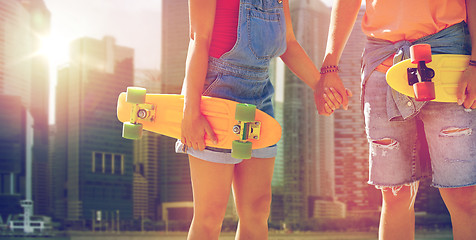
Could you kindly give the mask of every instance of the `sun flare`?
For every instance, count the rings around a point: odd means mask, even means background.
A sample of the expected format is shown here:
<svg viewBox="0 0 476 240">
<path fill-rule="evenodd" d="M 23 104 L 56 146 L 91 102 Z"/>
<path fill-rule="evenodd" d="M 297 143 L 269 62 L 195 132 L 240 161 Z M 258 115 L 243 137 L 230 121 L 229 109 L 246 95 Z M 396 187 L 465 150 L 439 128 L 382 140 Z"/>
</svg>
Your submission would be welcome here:
<svg viewBox="0 0 476 240">
<path fill-rule="evenodd" d="M 52 64 L 58 64 L 65 63 L 68 59 L 69 52 L 69 48 L 68 41 L 60 37 L 52 35 L 52 36 L 42 38 L 41 41 L 41 46 L 37 53 L 41 55 L 46 56 Z"/>
</svg>

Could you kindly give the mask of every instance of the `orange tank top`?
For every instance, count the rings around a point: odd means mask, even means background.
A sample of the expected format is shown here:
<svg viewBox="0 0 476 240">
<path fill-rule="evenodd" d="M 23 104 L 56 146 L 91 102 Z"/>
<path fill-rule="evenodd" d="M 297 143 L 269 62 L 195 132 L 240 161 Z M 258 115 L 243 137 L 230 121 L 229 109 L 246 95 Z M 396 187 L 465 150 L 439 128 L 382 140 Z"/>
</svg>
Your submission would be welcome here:
<svg viewBox="0 0 476 240">
<path fill-rule="evenodd" d="M 362 28 L 364 33 L 369 36 L 394 42 L 405 40 L 412 41 L 428 35 L 433 34 L 450 26 L 458 23 L 466 19 L 466 9 L 465 0 L 366 0 L 366 11 L 362 21 Z"/>
</svg>

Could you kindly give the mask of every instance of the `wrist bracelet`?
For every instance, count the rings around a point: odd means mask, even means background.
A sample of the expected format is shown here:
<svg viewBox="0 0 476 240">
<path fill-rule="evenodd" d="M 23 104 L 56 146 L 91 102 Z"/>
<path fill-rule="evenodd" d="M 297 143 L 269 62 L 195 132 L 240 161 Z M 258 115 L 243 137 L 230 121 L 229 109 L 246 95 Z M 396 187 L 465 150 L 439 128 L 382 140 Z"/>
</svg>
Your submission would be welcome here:
<svg viewBox="0 0 476 240">
<path fill-rule="evenodd" d="M 320 72 L 320 74 L 325 74 L 331 72 L 338 72 L 339 70 L 338 66 L 336 65 L 331 65 L 327 66 L 321 67 Z"/>
<path fill-rule="evenodd" d="M 469 62 L 469 66 L 476 66 L 476 60 L 470 60 Z"/>
</svg>

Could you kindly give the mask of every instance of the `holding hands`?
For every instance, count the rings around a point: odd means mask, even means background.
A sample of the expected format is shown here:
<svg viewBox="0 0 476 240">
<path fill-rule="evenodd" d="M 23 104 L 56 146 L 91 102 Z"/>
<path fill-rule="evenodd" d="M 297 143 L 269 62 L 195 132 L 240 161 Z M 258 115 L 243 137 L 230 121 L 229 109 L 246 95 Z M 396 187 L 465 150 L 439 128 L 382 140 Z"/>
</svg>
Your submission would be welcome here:
<svg viewBox="0 0 476 240">
<path fill-rule="evenodd" d="M 348 109 L 348 97 L 352 97 L 352 92 L 344 87 L 341 79 L 338 74 L 338 70 L 337 66 L 330 66 L 321 68 L 321 72 L 320 79 L 317 84 L 314 91 L 315 104 L 316 104 L 319 115 L 330 116 L 337 108 L 338 110 L 342 104 L 343 109 L 346 110 Z"/>
</svg>

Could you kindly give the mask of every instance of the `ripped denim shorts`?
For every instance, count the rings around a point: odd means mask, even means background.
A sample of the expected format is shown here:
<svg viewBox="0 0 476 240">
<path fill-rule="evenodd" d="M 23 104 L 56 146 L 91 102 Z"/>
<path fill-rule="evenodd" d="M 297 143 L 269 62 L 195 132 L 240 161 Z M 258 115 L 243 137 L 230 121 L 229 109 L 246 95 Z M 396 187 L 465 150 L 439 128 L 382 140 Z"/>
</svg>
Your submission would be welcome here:
<svg viewBox="0 0 476 240">
<path fill-rule="evenodd" d="M 402 121 L 389 121 L 387 116 L 386 107 L 387 84 L 385 74 L 374 70 L 365 86 L 363 99 L 366 131 L 369 144 L 370 155 L 369 164 L 369 183 L 378 187 L 397 187 L 414 183 L 426 175 L 425 169 L 429 171 L 432 176 L 432 185 L 439 188 L 452 188 L 476 185 L 476 110 L 469 110 L 455 103 L 428 102 L 415 117 Z M 426 166 L 419 156 L 420 144 L 417 127 L 423 127 L 428 145 L 431 161 L 431 168 Z M 417 124 L 420 119 L 423 124 Z"/>
</svg>

